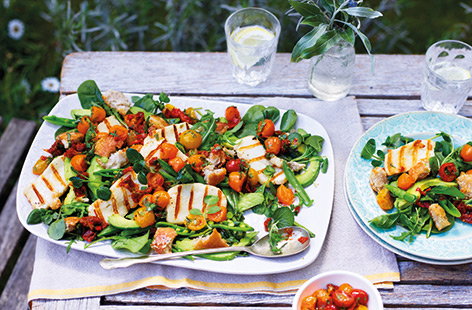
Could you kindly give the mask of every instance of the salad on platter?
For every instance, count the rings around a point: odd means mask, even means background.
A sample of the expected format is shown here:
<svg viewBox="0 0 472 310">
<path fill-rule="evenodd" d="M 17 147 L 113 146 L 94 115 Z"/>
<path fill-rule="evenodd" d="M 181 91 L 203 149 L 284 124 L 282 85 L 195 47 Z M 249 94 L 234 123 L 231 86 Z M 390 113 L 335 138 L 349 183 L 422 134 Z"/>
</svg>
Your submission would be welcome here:
<svg viewBox="0 0 472 310">
<path fill-rule="evenodd" d="M 181 109 L 170 104 L 170 99 L 163 93 L 157 96 L 150 94 L 129 98 L 119 91 L 107 91 L 102 93 L 94 81 L 88 80 L 80 85 L 77 92 L 82 109 L 71 109 L 71 119 L 52 115 L 44 117 L 45 121 L 58 126 L 53 143 L 37 161 L 32 172 L 38 177 L 22 191 L 32 207 L 27 220 L 27 225 L 44 224 L 48 226 L 47 233 L 52 240 L 67 240 L 69 248 L 77 241 L 86 241 L 86 247 L 109 240 L 113 249 L 145 254 L 178 252 L 196 249 L 249 245 L 254 241 L 258 232 L 245 221 L 245 213 L 249 210 L 259 215 L 270 236 L 271 251 L 281 253 L 279 243 L 284 237 L 277 232 L 281 227 L 299 225 L 295 218 L 303 206 L 309 207 L 314 203 L 304 189 L 314 183 L 320 172 L 325 173 L 328 168 L 327 158 L 319 155 L 322 151 L 324 139 L 320 136 L 310 134 L 301 128 L 296 129 L 297 114 L 293 109 L 281 114 L 277 108 L 253 105 L 242 117 L 235 106 L 229 106 L 221 117 L 213 112 L 196 107 Z M 228 252 L 201 255 L 212 260 L 230 260 L 243 253 Z M 275 124 L 280 118 L 280 128 L 276 129 Z"/>
<path fill-rule="evenodd" d="M 416 140 L 410 137 L 406 137 L 398 133 L 388 137 L 382 144 L 383 148 L 378 150 L 375 139 L 369 139 L 361 152 L 361 157 L 372 162 L 373 167 L 369 179 L 370 186 L 375 193 L 377 203 L 381 209 L 387 212 L 370 220 L 370 224 L 377 229 L 391 229 L 398 225 L 406 228 L 401 234 L 391 237 L 396 240 L 412 242 L 418 234 L 424 233 L 428 239 L 433 234 L 440 234 L 452 229 L 456 220 L 472 224 L 472 141 L 455 146 L 452 136 L 443 131 L 431 137 Z"/>
</svg>

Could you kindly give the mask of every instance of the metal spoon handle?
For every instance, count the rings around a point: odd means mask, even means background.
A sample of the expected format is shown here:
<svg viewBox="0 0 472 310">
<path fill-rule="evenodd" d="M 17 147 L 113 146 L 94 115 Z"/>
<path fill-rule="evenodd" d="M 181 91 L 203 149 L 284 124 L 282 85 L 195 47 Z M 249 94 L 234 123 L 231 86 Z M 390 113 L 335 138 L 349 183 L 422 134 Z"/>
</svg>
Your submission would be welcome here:
<svg viewBox="0 0 472 310">
<path fill-rule="evenodd" d="M 165 254 L 159 254 L 147 256 L 120 258 L 116 259 L 108 258 L 102 259 L 99 264 L 105 269 L 125 268 L 135 264 L 146 263 L 163 260 L 182 257 L 189 255 L 195 255 L 215 253 L 219 253 L 237 251 L 248 251 L 250 248 L 243 246 L 235 246 L 233 247 L 213 248 L 209 249 L 195 250 L 190 251 L 173 253 Z"/>
</svg>

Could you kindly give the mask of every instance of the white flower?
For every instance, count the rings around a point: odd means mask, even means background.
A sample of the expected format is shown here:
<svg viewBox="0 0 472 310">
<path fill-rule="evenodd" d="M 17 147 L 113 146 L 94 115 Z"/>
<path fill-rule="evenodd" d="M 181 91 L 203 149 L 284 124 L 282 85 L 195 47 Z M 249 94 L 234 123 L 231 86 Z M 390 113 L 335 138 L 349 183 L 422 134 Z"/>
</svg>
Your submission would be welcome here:
<svg viewBox="0 0 472 310">
<path fill-rule="evenodd" d="M 8 26 L 8 33 L 9 37 L 16 40 L 20 39 L 23 36 L 24 32 L 24 23 L 21 21 L 17 19 L 12 19 L 14 20 L 9 21 Z"/>
<path fill-rule="evenodd" d="M 55 77 L 47 77 L 41 81 L 42 90 L 44 91 L 53 92 L 58 92 L 60 88 L 60 84 L 59 80 Z"/>
</svg>

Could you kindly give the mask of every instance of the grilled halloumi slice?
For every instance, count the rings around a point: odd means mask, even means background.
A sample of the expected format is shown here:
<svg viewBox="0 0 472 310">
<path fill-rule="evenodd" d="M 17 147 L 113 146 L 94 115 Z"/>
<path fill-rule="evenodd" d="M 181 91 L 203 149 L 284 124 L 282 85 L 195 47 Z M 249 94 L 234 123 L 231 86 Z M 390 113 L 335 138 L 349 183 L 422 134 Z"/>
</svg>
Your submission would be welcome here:
<svg viewBox="0 0 472 310">
<path fill-rule="evenodd" d="M 159 129 L 155 131 L 156 136 L 160 139 L 164 139 L 168 142 L 174 144 L 178 141 L 179 135 L 190 128 L 189 124 L 185 122 L 181 123 L 180 123 L 167 126 L 162 129 Z"/>
<path fill-rule="evenodd" d="M 117 120 L 115 116 L 111 116 L 107 117 L 101 122 L 97 125 L 97 131 L 100 132 L 105 133 L 109 133 L 112 126 L 119 125 L 121 125 L 119 121 Z"/>
<path fill-rule="evenodd" d="M 440 205 L 435 203 L 436 204 L 431 204 L 428 209 L 429 213 L 431 216 L 436 227 L 439 231 L 448 226 L 451 224 L 448 219 L 445 211 Z"/>
<path fill-rule="evenodd" d="M 167 222 L 178 224 L 184 224 L 186 218 L 190 213 L 190 209 L 199 209 L 203 214 L 208 206 L 204 201 L 205 197 L 210 195 L 219 197 L 217 205 L 221 207 L 227 207 L 227 199 L 221 190 L 214 186 L 197 183 L 192 184 L 185 184 L 177 185 L 169 189 L 168 192 L 171 198 L 169 205 L 167 207 Z"/>
<path fill-rule="evenodd" d="M 385 157 L 384 166 L 388 176 L 406 172 L 409 170 L 419 162 L 423 160 L 427 160 L 434 155 L 435 141 L 429 140 L 417 140 L 409 143 L 396 149 L 389 150 Z"/>
<path fill-rule="evenodd" d="M 65 177 L 65 170 L 64 166 L 65 158 L 62 154 L 62 156 L 56 157 L 36 180 L 24 190 L 24 194 L 34 209 L 41 208 L 50 209 L 56 209 L 61 206 L 61 202 L 59 198 L 61 196 L 67 191 L 69 182 Z"/>
<path fill-rule="evenodd" d="M 165 139 L 161 139 L 157 140 L 155 137 L 151 136 L 147 136 L 143 142 L 143 146 L 139 152 L 144 157 L 145 161 L 149 164 L 152 159 L 155 158 L 161 158 L 159 149 L 162 143 L 167 141 Z M 180 158 L 185 162 L 188 158 L 185 154 L 178 150 L 176 157 Z"/>
<path fill-rule="evenodd" d="M 137 175 L 134 171 L 130 171 L 117 180 L 110 188 L 111 194 L 110 200 L 106 201 L 98 199 L 92 203 L 89 207 L 88 211 L 90 216 L 96 216 L 103 220 L 103 221 L 108 222 L 108 217 L 113 214 L 118 214 L 123 216 L 127 214 L 130 209 L 134 208 L 138 205 L 132 198 L 132 192 L 126 188 L 121 186 L 120 183 L 127 178 L 130 177 L 132 182 L 138 186 L 140 189 L 142 186 L 137 179 Z"/>
<path fill-rule="evenodd" d="M 132 104 L 130 100 L 121 92 L 119 91 L 110 90 L 103 92 L 103 98 L 106 104 L 110 107 L 115 109 L 122 115 L 126 115 L 126 114 L 129 110 Z"/>
<path fill-rule="evenodd" d="M 248 136 L 240 139 L 237 143 L 234 148 L 236 150 L 238 157 L 247 161 L 250 167 L 257 171 L 258 177 L 260 183 L 264 184 L 270 181 L 275 184 L 284 184 L 286 181 L 286 177 L 281 168 L 277 167 L 270 162 L 266 157 L 266 151 L 264 147 L 255 136 Z M 275 171 L 274 175 L 270 177 L 264 174 L 263 171 L 268 165 L 274 167 Z"/>
<path fill-rule="evenodd" d="M 103 163 L 102 163 L 99 158 L 98 160 L 101 166 L 105 169 L 115 169 L 120 168 L 124 166 L 128 163 L 128 159 L 126 155 L 126 152 L 127 148 L 125 148 L 117 151 L 111 154 L 107 161 Z"/>
</svg>

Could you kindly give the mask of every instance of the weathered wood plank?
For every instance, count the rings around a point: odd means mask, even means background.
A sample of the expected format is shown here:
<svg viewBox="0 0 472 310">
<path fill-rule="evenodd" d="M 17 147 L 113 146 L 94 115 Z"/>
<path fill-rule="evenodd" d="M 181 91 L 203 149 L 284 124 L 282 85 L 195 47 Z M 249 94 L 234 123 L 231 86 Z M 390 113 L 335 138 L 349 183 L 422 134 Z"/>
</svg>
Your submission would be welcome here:
<svg viewBox="0 0 472 310">
<path fill-rule="evenodd" d="M 0 214 L 0 227 L 5 228 L 0 235 L 0 253 L 2 253 L 2 259 L 0 259 L 0 275 L 3 274 L 5 268 L 10 258 L 16 247 L 21 245 L 18 244 L 22 236 L 25 231 L 23 227 L 19 221 L 16 212 L 16 197 L 17 185 L 15 185 L 7 201 Z"/>
<path fill-rule="evenodd" d="M 63 310 L 80 309 L 93 310 L 97 310 L 101 309 L 100 306 L 100 297 L 93 297 L 89 298 L 72 299 L 64 300 L 34 300 L 31 304 L 31 310 Z"/>
<path fill-rule="evenodd" d="M 69 54 L 64 60 L 61 76 L 61 93 L 67 93 L 76 92 L 77 88 L 83 80 L 94 79 L 102 89 L 112 88 L 123 91 L 146 92 L 158 92 L 163 91 L 173 94 L 208 94 L 231 95 L 263 95 L 312 96 L 307 87 L 307 81 L 309 73 L 310 61 L 304 61 L 297 64 L 290 63 L 290 54 L 277 54 L 271 76 L 268 81 L 256 87 L 249 87 L 236 83 L 231 74 L 230 60 L 225 53 L 123 52 L 84 52 Z M 366 55 L 357 55 L 356 62 L 357 68 L 351 95 L 362 96 L 419 96 L 422 70 L 423 55 L 375 55 L 375 74 L 371 73 L 370 57 Z"/>
<path fill-rule="evenodd" d="M 8 125 L 5 131 L 0 138 L 0 193 L 2 192 L 19 160 L 20 160 L 25 149 L 30 143 L 31 138 L 35 130 L 36 126 L 35 122 L 19 119 L 12 119 Z"/>
<path fill-rule="evenodd" d="M 414 283 L 433 284 L 438 284 L 446 286 L 449 285 L 472 285 L 472 264 L 467 264 L 451 266 L 444 266 L 432 265 L 411 261 L 401 261 L 399 264 L 402 284 Z"/>
<path fill-rule="evenodd" d="M 281 306 L 290 305 L 294 295 L 286 295 L 248 294 L 246 295 L 197 292 L 185 289 L 164 291 L 140 290 L 116 295 L 104 296 L 104 302 L 108 304 L 120 303 L 131 304 L 135 303 L 144 304 L 193 305 L 227 305 L 236 304 L 242 306 L 268 306 L 268 304 L 275 306 Z M 435 307 L 440 306 L 445 307 L 453 305 L 455 306 L 472 307 L 472 286 L 438 285 L 441 283 L 437 281 L 436 285 L 414 285 L 396 284 L 394 290 L 381 290 L 381 294 L 385 305 L 401 307 L 405 306 L 414 307 Z"/>
<path fill-rule="evenodd" d="M 27 303 L 27 295 L 33 269 L 34 257 L 36 238 L 35 236 L 30 236 L 20 256 L 0 298 L 0 309 L 19 310 L 25 310 Z"/>
<path fill-rule="evenodd" d="M 363 125 L 365 131 L 366 130 L 368 129 L 380 121 L 384 119 L 384 117 L 361 117 L 361 121 Z"/>
<path fill-rule="evenodd" d="M 243 310 L 262 309 L 258 307 L 238 307 L 224 306 L 220 307 L 216 306 L 215 307 L 211 306 L 210 307 L 206 306 L 171 306 L 159 305 L 158 309 L 163 310 L 205 310 L 219 310 L 223 309 L 228 310 Z M 136 309 L 143 310 L 151 310 L 156 309 L 156 306 L 146 306 L 138 305 L 140 306 L 126 305 L 104 305 L 100 306 L 100 310 L 138 310 Z M 289 305 L 284 307 L 270 307 L 271 310 L 285 310 L 290 309 Z"/>
</svg>

